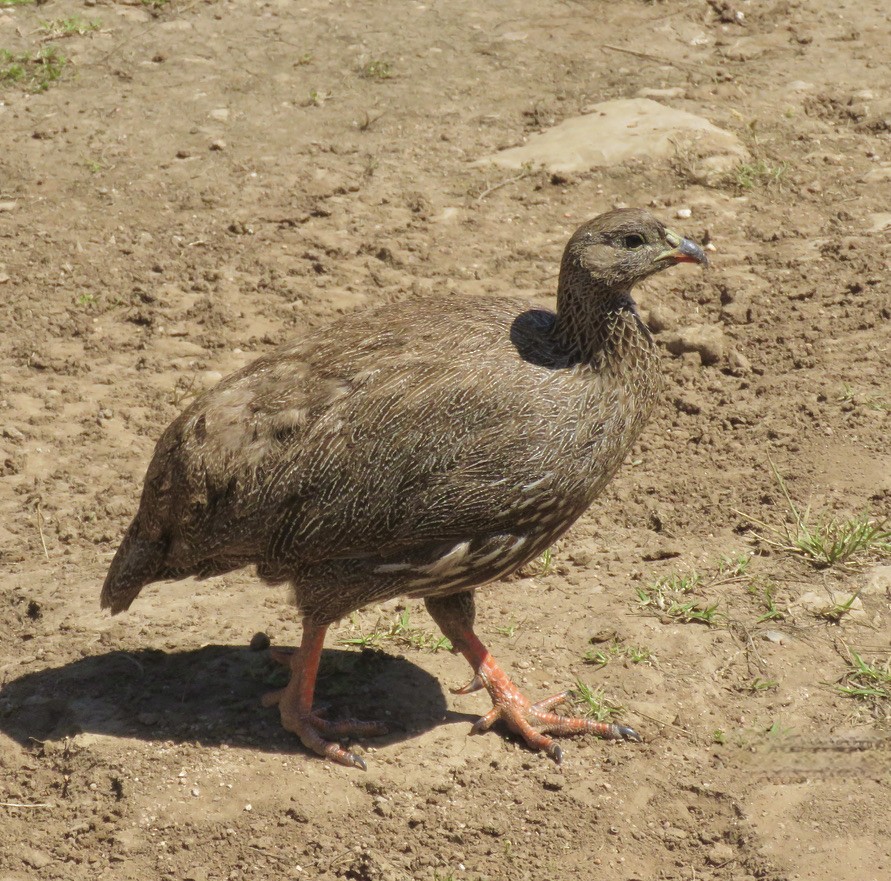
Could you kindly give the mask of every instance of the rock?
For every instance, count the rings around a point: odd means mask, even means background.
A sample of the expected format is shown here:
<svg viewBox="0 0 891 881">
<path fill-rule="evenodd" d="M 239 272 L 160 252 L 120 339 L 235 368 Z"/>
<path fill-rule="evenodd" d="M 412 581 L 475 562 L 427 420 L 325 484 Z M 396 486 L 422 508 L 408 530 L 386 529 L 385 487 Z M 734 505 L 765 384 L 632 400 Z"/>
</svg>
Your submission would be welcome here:
<svg viewBox="0 0 891 881">
<path fill-rule="evenodd" d="M 726 169 L 743 160 L 748 154 L 736 136 L 715 126 L 705 118 L 667 106 L 647 98 L 634 98 L 602 102 L 589 108 L 584 115 L 571 118 L 539 134 L 532 135 L 524 145 L 508 149 L 478 161 L 477 165 L 493 164 L 518 171 L 525 166 L 543 167 L 552 172 L 583 172 L 593 168 L 619 165 L 631 159 L 673 159 L 680 150 L 691 157 L 727 160 L 717 163 Z"/>
<path fill-rule="evenodd" d="M 648 98 L 656 100 L 661 99 L 675 99 L 679 98 L 683 99 L 686 95 L 686 91 L 683 87 L 661 88 L 642 88 L 636 93 L 636 97 L 641 98 Z"/>
<path fill-rule="evenodd" d="M 752 310 L 747 298 L 734 300 L 722 306 L 721 313 L 722 320 L 732 324 L 749 324 L 752 320 Z"/>
<path fill-rule="evenodd" d="M 677 324 L 677 315 L 667 306 L 660 304 L 655 304 L 649 311 L 647 324 L 650 330 L 654 333 L 660 333 L 667 330 L 672 330 L 676 328 Z"/>
<path fill-rule="evenodd" d="M 583 568 L 589 567 L 594 559 L 594 555 L 590 549 L 586 548 L 580 548 L 568 553 L 568 559 L 576 566 Z"/>
<path fill-rule="evenodd" d="M 714 866 L 723 866 L 735 858 L 735 851 L 731 846 L 722 842 L 718 842 L 707 852 L 707 862 Z"/>
<path fill-rule="evenodd" d="M 871 224 L 867 231 L 870 232 L 879 232 L 883 231 L 891 226 L 891 212 L 878 212 L 869 214 L 870 223 Z"/>
<path fill-rule="evenodd" d="M 688 353 L 698 353 L 702 364 L 707 366 L 718 363 L 723 358 L 725 349 L 724 335 L 721 329 L 712 325 L 697 325 L 681 329 L 665 338 L 665 345 L 669 352 L 679 356 Z"/>
<path fill-rule="evenodd" d="M 751 372 L 751 363 L 747 357 L 736 350 L 731 350 L 728 356 L 728 364 L 732 373 L 739 376 L 747 374 Z"/>
<path fill-rule="evenodd" d="M 39 870 L 53 862 L 53 856 L 44 851 L 25 846 L 20 849 L 20 856 L 22 861 L 33 868 Z"/>
<path fill-rule="evenodd" d="M 867 182 L 883 182 L 891 180 L 891 164 L 883 163 L 880 166 L 866 173 L 863 180 Z"/>
<path fill-rule="evenodd" d="M 112 841 L 117 850 L 125 853 L 135 850 L 138 846 L 139 841 L 136 833 L 132 830 L 116 830 L 112 836 Z M 88 823 L 86 831 L 89 829 Z"/>
<path fill-rule="evenodd" d="M 210 389 L 218 384 L 222 380 L 223 375 L 220 371 L 212 370 L 208 370 L 198 374 L 197 379 L 198 384 L 202 390 Z"/>
<path fill-rule="evenodd" d="M 861 590 L 861 595 L 867 596 L 872 595 L 891 599 L 891 565 L 876 566 L 867 576 L 865 583 Z"/>
<path fill-rule="evenodd" d="M 649 562 L 676 558 L 682 556 L 682 550 L 680 546 L 669 541 L 662 541 L 646 546 L 641 553 L 641 560 Z"/>
<path fill-rule="evenodd" d="M 675 397 L 674 402 L 675 408 L 680 412 L 690 415 L 696 415 L 701 413 L 704 402 L 700 396 L 693 392 L 685 391 Z"/>
<path fill-rule="evenodd" d="M 256 632 L 250 640 L 249 647 L 251 651 L 263 651 L 269 648 L 271 642 L 269 636 L 263 632 Z"/>
<path fill-rule="evenodd" d="M 790 637 L 782 632 L 774 630 L 766 630 L 761 635 L 764 640 L 777 644 L 785 644 L 790 642 Z"/>
<path fill-rule="evenodd" d="M 862 602 L 859 595 L 851 601 L 852 594 L 827 591 L 822 593 L 810 591 L 801 595 L 797 600 L 790 604 L 792 608 L 799 608 L 804 611 L 822 618 L 833 620 L 833 613 L 838 610 L 840 620 L 847 618 L 861 618 L 865 616 Z M 839 607 L 847 606 L 850 601 L 850 606 L 843 613 Z"/>
</svg>

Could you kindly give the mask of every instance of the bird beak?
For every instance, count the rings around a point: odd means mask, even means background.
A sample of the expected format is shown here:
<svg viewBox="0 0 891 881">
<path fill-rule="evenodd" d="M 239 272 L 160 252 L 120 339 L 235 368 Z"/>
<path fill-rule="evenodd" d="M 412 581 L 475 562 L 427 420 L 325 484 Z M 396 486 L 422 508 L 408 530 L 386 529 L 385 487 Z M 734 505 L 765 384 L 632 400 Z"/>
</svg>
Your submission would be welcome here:
<svg viewBox="0 0 891 881">
<path fill-rule="evenodd" d="M 703 266 L 708 266 L 708 259 L 701 247 L 694 242 L 681 236 L 670 230 L 666 230 L 665 239 L 673 247 L 659 254 L 656 260 L 669 260 L 675 263 L 687 262 L 698 263 Z"/>
</svg>

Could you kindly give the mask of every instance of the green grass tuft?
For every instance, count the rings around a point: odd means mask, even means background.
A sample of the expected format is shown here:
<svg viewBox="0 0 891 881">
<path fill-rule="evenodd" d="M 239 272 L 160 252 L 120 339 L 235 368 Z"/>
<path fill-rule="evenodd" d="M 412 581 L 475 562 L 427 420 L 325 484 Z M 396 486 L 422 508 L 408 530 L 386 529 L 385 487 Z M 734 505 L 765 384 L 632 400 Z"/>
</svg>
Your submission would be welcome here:
<svg viewBox="0 0 891 881">
<path fill-rule="evenodd" d="M 877 708 L 881 705 L 888 706 L 891 702 L 891 655 L 882 663 L 877 662 L 869 663 L 857 652 L 849 650 L 851 665 L 844 675 L 842 683 L 835 687 L 843 695 L 870 703 Z"/>
<path fill-rule="evenodd" d="M 827 518 L 813 519 L 809 504 L 802 511 L 792 499 L 782 476 L 771 461 L 771 466 L 789 510 L 787 521 L 781 527 L 775 527 L 744 514 L 743 516 L 764 531 L 755 535 L 762 541 L 787 552 L 803 557 L 817 568 L 827 568 L 838 565 L 854 566 L 871 558 L 891 556 L 891 528 L 887 520 L 878 520 L 865 513 L 848 519 Z"/>
<path fill-rule="evenodd" d="M 15 83 L 23 86 L 33 92 L 46 91 L 50 85 L 61 77 L 67 61 L 55 46 L 45 46 L 32 55 L 26 54 L 17 55 L 4 49 L 0 49 L 0 83 Z"/>
<path fill-rule="evenodd" d="M 74 15 L 69 17 L 43 21 L 40 26 L 40 32 L 53 39 L 76 36 L 82 36 L 97 30 L 101 27 L 101 22 L 86 19 L 79 15 Z"/>
<path fill-rule="evenodd" d="M 601 688 L 592 688 L 580 680 L 577 680 L 573 689 L 574 705 L 584 716 L 600 722 L 609 722 L 616 715 L 623 711 L 624 707 L 606 698 Z"/>
<path fill-rule="evenodd" d="M 745 190 L 760 187 L 768 187 L 777 183 L 783 178 L 787 168 L 786 163 L 772 164 L 764 160 L 760 159 L 749 163 L 740 163 L 731 174 L 731 179 L 736 186 Z"/>
<path fill-rule="evenodd" d="M 341 645 L 355 646 L 363 649 L 380 648 L 384 642 L 391 642 L 398 645 L 434 653 L 443 650 L 452 651 L 452 643 L 444 636 L 435 634 L 429 631 L 411 626 L 409 609 L 404 609 L 398 618 L 386 628 L 382 628 L 380 618 L 370 633 L 339 640 Z"/>
<path fill-rule="evenodd" d="M 361 67 L 360 74 L 362 78 L 379 81 L 391 79 L 394 75 L 392 65 L 388 60 L 376 59 L 368 62 Z"/>
<path fill-rule="evenodd" d="M 585 662 L 602 667 L 617 659 L 625 659 L 634 664 L 643 663 L 650 663 L 655 659 L 649 649 L 641 647 L 621 644 L 616 641 L 607 647 L 589 650 L 584 657 Z"/>
<path fill-rule="evenodd" d="M 718 609 L 718 602 L 709 604 L 699 599 L 691 599 L 690 595 L 702 584 L 702 578 L 697 572 L 682 574 L 676 573 L 661 577 L 651 584 L 636 589 L 639 605 L 653 612 L 676 620 L 681 623 L 698 623 L 716 627 L 725 617 Z"/>
</svg>

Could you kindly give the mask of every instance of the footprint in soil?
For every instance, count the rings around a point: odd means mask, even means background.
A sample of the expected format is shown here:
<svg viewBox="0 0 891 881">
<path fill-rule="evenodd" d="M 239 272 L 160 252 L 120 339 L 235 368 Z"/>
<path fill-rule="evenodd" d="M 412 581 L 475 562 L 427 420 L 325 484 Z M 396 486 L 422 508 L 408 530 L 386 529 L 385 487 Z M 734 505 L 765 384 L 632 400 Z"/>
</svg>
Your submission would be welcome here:
<svg viewBox="0 0 891 881">
<path fill-rule="evenodd" d="M 240 647 L 222 645 L 187 651 L 164 652 L 159 650 L 115 651 L 21 676 L 5 683 L 0 692 L 0 729 L 24 746 L 86 732 L 148 740 L 190 741 L 208 745 L 236 744 L 270 752 L 287 752 L 302 749 L 296 738 L 280 727 L 277 709 L 265 709 L 259 704 L 262 692 L 283 686 L 288 673 L 263 654 Z M 323 653 L 318 692 L 319 707 L 330 706 L 332 719 L 348 716 L 385 721 L 391 732 L 385 737 L 373 739 L 376 744 L 395 743 L 428 730 L 443 722 L 466 722 L 474 717 L 448 711 L 444 694 L 436 679 L 408 660 L 376 651 L 327 650 Z"/>
</svg>

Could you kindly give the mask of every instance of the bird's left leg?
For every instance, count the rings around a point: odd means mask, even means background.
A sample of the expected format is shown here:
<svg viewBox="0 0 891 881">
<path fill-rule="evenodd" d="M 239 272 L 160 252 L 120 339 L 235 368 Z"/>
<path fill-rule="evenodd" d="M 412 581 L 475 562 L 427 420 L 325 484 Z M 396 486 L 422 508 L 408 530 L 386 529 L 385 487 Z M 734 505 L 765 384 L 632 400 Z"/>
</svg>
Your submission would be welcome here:
<svg viewBox="0 0 891 881">
<path fill-rule="evenodd" d="M 328 721 L 313 711 L 314 691 L 327 625 L 317 625 L 306 619 L 303 626 L 303 634 L 300 648 L 292 654 L 273 649 L 273 658 L 291 668 L 291 676 L 286 688 L 264 695 L 263 702 L 265 706 L 279 705 L 282 726 L 298 735 L 307 748 L 340 764 L 366 769 L 363 759 L 326 738 L 337 739 L 348 736 L 379 736 L 387 733 L 387 727 L 381 723 L 348 719 L 337 721 Z"/>
<path fill-rule="evenodd" d="M 550 711 L 555 707 L 568 701 L 572 695 L 569 690 L 532 704 L 519 690 L 498 664 L 474 632 L 475 607 L 473 591 L 467 591 L 444 597 L 434 597 L 425 599 L 426 607 L 442 631 L 451 641 L 455 651 L 463 654 L 474 670 L 474 678 L 468 685 L 452 692 L 466 694 L 485 687 L 493 701 L 494 707 L 474 724 L 471 733 L 476 734 L 487 730 L 497 721 L 502 720 L 509 729 L 521 736 L 530 748 L 545 751 L 559 763 L 562 759 L 562 750 L 549 735 L 562 736 L 589 733 L 608 739 L 640 740 L 633 728 L 586 719 L 558 715 Z"/>
</svg>

